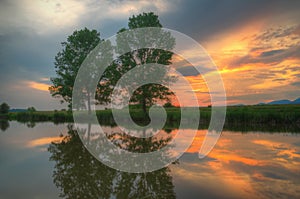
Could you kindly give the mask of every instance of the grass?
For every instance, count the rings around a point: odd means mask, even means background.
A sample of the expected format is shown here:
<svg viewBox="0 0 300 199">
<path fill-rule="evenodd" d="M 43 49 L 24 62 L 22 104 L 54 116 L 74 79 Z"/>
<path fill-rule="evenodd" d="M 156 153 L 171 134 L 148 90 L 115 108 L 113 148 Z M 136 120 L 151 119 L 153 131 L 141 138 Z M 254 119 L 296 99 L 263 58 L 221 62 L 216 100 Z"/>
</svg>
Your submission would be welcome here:
<svg viewBox="0 0 300 199">
<path fill-rule="evenodd" d="M 255 105 L 251 106 L 233 106 L 227 107 L 226 116 L 225 129 L 234 127 L 248 129 L 258 127 L 261 129 L 266 126 L 269 129 L 276 129 L 280 128 L 287 129 L 291 128 L 297 131 L 300 129 L 300 105 Z M 51 121 L 55 123 L 73 122 L 73 117 L 72 112 L 64 111 L 38 111 L 34 112 L 24 112 L 10 113 L 0 118 L 7 118 L 10 120 L 15 120 L 21 122 L 38 122 Z M 199 122 L 199 128 L 207 128 L 210 121 L 211 113 L 211 107 L 204 107 L 200 109 L 200 122 L 193 114 L 192 108 L 184 108 L 188 115 L 188 122 Z M 178 128 L 181 118 L 181 112 L 180 108 L 166 108 L 167 117 L 166 128 Z M 111 110 L 98 110 L 96 113 L 99 123 L 106 125 L 115 125 L 114 119 Z M 144 113 L 139 109 L 130 109 L 131 118 L 137 123 L 144 125 L 148 124 L 149 120 L 145 118 Z M 161 119 L 161 113 L 152 118 Z M 120 114 L 126 114 L 122 109 Z M 123 120 L 124 124 L 126 124 L 126 119 Z"/>
</svg>

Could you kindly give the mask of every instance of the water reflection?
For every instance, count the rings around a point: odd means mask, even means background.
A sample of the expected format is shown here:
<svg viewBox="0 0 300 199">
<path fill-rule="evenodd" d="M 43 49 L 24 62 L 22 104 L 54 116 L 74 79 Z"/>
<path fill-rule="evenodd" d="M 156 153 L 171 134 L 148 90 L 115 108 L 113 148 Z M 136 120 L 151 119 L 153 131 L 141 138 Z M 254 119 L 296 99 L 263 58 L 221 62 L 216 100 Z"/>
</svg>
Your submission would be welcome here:
<svg viewBox="0 0 300 199">
<path fill-rule="evenodd" d="M 0 120 L 0 127 L 1 131 L 5 131 L 8 127 L 9 128 L 10 125 L 9 124 L 8 120 Z"/>
<path fill-rule="evenodd" d="M 30 128 L 34 128 L 36 125 L 37 124 L 33 121 L 28 121 L 26 124 L 27 127 Z"/>
<path fill-rule="evenodd" d="M 180 160 L 180 165 L 172 168 L 172 173 L 175 183 L 175 187 L 180 187 L 180 191 L 176 190 L 177 197 L 198 198 L 199 194 L 205 198 L 300 198 L 300 136 L 287 133 L 283 134 L 278 133 L 274 134 L 255 132 L 245 134 L 230 132 L 223 133 L 218 143 L 209 155 L 201 161 L 196 156 L 199 146 L 203 140 L 204 131 L 199 131 L 196 140 L 186 154 Z"/>
<path fill-rule="evenodd" d="M 176 198 L 169 167 L 164 168 L 153 172 L 135 174 L 117 171 L 108 167 L 97 160 L 89 153 L 82 143 L 77 131 L 75 131 L 72 125 L 68 125 L 68 135 L 65 136 L 62 141 L 51 143 L 48 149 L 51 154 L 50 160 L 55 162 L 55 168 L 53 173 L 53 177 L 55 185 L 60 188 L 61 192 L 60 196 L 66 198 Z M 120 146 L 129 148 L 131 150 L 136 151 L 153 150 L 158 142 L 151 143 L 152 140 L 143 139 L 143 140 L 139 142 L 131 137 L 123 137 L 125 136 L 114 132 L 109 139 L 116 141 L 122 136 L 123 143 L 120 143 Z M 143 150 L 141 146 L 147 146 Z"/>
<path fill-rule="evenodd" d="M 0 133 L 0 198 L 41 198 L 50 199 L 62 197 L 67 198 L 176 198 L 276 198 L 300 198 L 300 134 L 285 133 L 253 132 L 245 133 L 228 131 L 224 131 L 217 144 L 207 157 L 200 160 L 197 155 L 205 134 L 206 130 L 199 130 L 197 135 L 191 147 L 179 160 L 180 164 L 173 164 L 156 172 L 137 174 L 129 174 L 113 170 L 98 161 L 85 149 L 77 133 L 71 126 L 63 125 L 56 125 L 52 123 L 36 123 L 35 128 L 28 128 L 26 124 L 12 121 L 4 133 Z M 170 129 L 169 133 L 164 131 L 164 139 L 177 133 L 177 129 Z M 122 148 L 138 142 L 124 139 Z M 105 127 L 106 132 L 118 133 L 118 131 L 109 127 Z M 183 135 L 189 135 L 192 131 L 186 128 Z M 137 146 L 132 146 L 132 150 L 142 150 Z M 118 141 L 117 136 L 114 141 Z M 49 162 L 50 155 L 52 161 Z M 91 138 L 95 135 L 91 134 Z"/>
<path fill-rule="evenodd" d="M 177 160 L 178 158 L 185 150 L 189 145 L 189 140 L 192 141 L 193 135 L 186 136 L 182 136 L 179 141 L 177 134 L 176 137 L 163 130 L 156 129 L 153 127 L 142 130 L 134 128 L 126 128 L 126 134 L 123 130 L 123 126 L 107 127 L 102 126 L 100 129 L 98 125 L 90 124 L 76 124 L 77 131 L 83 143 L 88 149 L 94 157 L 106 165 L 110 167 L 121 171 L 133 173 L 142 173 L 157 170 L 164 167 Z M 178 135 L 184 134 L 184 132 L 178 130 Z M 135 137 L 141 135 L 143 137 Z"/>
</svg>

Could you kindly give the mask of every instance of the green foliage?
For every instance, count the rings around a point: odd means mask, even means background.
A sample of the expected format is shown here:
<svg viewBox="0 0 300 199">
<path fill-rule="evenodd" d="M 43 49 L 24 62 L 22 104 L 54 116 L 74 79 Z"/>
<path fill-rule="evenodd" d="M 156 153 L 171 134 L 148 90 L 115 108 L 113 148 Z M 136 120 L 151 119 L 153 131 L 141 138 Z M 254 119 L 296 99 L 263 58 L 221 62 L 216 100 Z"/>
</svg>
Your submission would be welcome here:
<svg viewBox="0 0 300 199">
<path fill-rule="evenodd" d="M 166 102 L 163 106 L 163 107 L 168 108 L 176 107 L 170 102 Z"/>
<path fill-rule="evenodd" d="M 131 18 L 130 16 L 128 24 L 129 29 L 141 28 L 148 27 L 162 27 L 162 26 L 158 18 L 159 17 L 152 12 L 148 12 L 150 13 L 143 13 L 136 16 L 134 14 Z"/>
<path fill-rule="evenodd" d="M 283 132 L 300 132 L 300 105 L 267 105 L 265 106 L 255 106 L 227 107 L 226 119 L 224 129 L 226 130 L 247 131 L 251 130 L 255 131 L 267 131 L 272 132 L 276 131 Z M 9 113 L 5 119 L 14 120 L 25 123 L 31 122 L 36 122 L 51 121 L 56 123 L 73 122 L 73 116 L 71 112 L 63 111 L 39 111 L 31 113 L 27 112 Z M 180 108 L 175 107 L 173 108 L 166 108 L 167 116 L 167 121 L 164 128 L 178 128 L 181 121 L 181 112 Z M 200 107 L 200 122 L 190 114 L 187 122 L 199 122 L 199 129 L 207 129 L 210 121 L 211 113 L 211 108 L 205 107 Z M 98 120 L 101 125 L 116 126 L 111 109 L 106 110 L 98 110 L 96 113 Z M 146 125 L 150 121 L 145 120 L 143 112 L 140 108 L 130 108 L 130 114 L 132 119 L 140 125 Z M 126 126 L 127 120 L 124 120 L 122 125 Z M 192 108 L 185 107 L 181 107 L 187 110 Z M 7 122 L 2 125 L 7 127 Z M 120 114 L 123 114 L 122 110 L 120 110 Z M 160 119 L 159 115 L 156 119 Z"/>
<path fill-rule="evenodd" d="M 117 36 L 117 52 L 121 51 L 125 48 L 131 47 L 132 51 L 124 54 L 119 57 L 121 61 L 121 68 L 118 72 L 121 74 L 118 76 L 123 76 L 127 72 L 139 65 L 152 63 L 164 65 L 170 65 L 173 53 L 171 51 L 175 44 L 175 39 L 167 32 L 162 30 L 158 32 L 155 31 L 151 32 L 147 36 L 135 30 L 135 33 L 130 33 L 127 35 L 122 34 Z M 142 86 L 135 90 L 130 100 L 130 103 L 135 104 L 142 104 L 142 109 L 146 114 L 146 107 L 154 104 L 158 100 L 168 100 L 174 93 L 166 87 L 160 84 L 151 83 Z M 162 27 L 157 15 L 151 12 L 137 15 L 129 18 L 128 27 L 130 29 L 149 27 Z M 167 67 L 152 68 L 150 65 L 144 72 L 143 74 L 139 74 L 139 78 L 143 79 L 149 75 L 156 77 L 165 85 L 168 85 L 176 80 L 174 77 L 169 75 Z M 151 42 L 152 48 L 139 48 L 140 43 Z M 123 32 L 127 29 L 122 28 L 119 32 Z M 145 36 L 148 39 L 145 41 Z M 165 50 L 161 49 L 162 46 Z"/>
<path fill-rule="evenodd" d="M 4 102 L 4 104 L 3 102 L 0 106 L 0 113 L 3 114 L 7 114 L 8 113 L 10 108 L 8 104 Z"/>
<path fill-rule="evenodd" d="M 74 31 L 72 35 L 68 36 L 67 41 L 62 43 L 63 50 L 58 53 L 55 58 L 55 65 L 57 77 L 51 78 L 52 85 L 49 89 L 52 96 L 57 97 L 62 97 L 62 102 L 66 101 L 65 102 L 69 103 L 69 108 L 71 108 L 72 97 L 72 93 L 75 80 L 76 76 L 81 65 L 87 56 L 90 52 L 92 50 L 99 44 L 100 40 L 100 34 L 95 30 L 90 30 L 86 28 L 78 31 Z"/>
<path fill-rule="evenodd" d="M 31 112 L 35 112 L 37 110 L 33 107 L 29 107 L 28 106 L 27 111 Z"/>
<path fill-rule="evenodd" d="M 153 63 L 165 65 L 171 64 L 171 60 L 173 53 L 171 51 L 175 44 L 175 39 L 167 32 L 161 31 L 155 33 L 149 41 L 153 43 L 153 48 L 143 49 L 137 48 L 139 43 L 145 40 L 145 35 L 135 34 L 135 38 L 127 37 L 117 37 L 117 45 L 115 48 L 116 53 L 120 52 L 124 46 L 130 46 L 133 51 L 122 55 L 118 58 L 122 64 L 114 63 L 110 63 L 110 65 L 101 78 L 96 91 L 96 98 L 97 102 L 102 104 L 110 101 L 109 97 L 112 93 L 113 87 L 124 74 L 138 65 Z M 69 110 L 72 106 L 72 100 L 73 88 L 78 71 L 83 62 L 86 61 L 87 55 L 101 42 L 100 35 L 96 30 L 90 30 L 86 28 L 75 32 L 68 37 L 66 42 L 62 42 L 63 49 L 55 56 L 55 65 L 57 77 L 51 78 L 52 85 L 49 89 L 52 96 L 62 98 L 61 102 L 65 102 L 69 103 Z M 148 84 L 140 87 L 134 92 L 130 102 L 134 104 L 141 104 L 145 114 L 146 112 L 146 107 L 152 105 L 158 100 L 168 100 L 171 95 L 175 95 L 168 88 L 159 84 Z M 159 21 L 158 16 L 151 12 L 130 17 L 128 24 L 129 29 L 148 27 L 162 27 Z M 150 66 L 143 75 L 151 75 L 159 77 L 166 86 L 175 81 L 175 78 L 168 75 L 168 71 L 166 67 L 162 67 L 154 72 Z M 91 97 L 93 93 L 90 86 L 92 82 L 87 78 L 80 80 L 85 87 L 80 90 L 86 93 L 88 105 L 90 109 Z M 99 54 L 109 60 L 113 55 L 113 49 L 110 43 L 104 41 L 100 44 L 106 46 L 104 51 Z M 97 66 L 87 71 L 97 71 Z M 98 76 L 94 74 L 86 74 L 87 77 Z M 165 50 L 157 48 L 155 46 L 163 46 Z M 84 106 L 84 102 L 76 102 L 76 105 L 80 104 Z M 127 29 L 121 29 L 121 33 Z"/>
</svg>

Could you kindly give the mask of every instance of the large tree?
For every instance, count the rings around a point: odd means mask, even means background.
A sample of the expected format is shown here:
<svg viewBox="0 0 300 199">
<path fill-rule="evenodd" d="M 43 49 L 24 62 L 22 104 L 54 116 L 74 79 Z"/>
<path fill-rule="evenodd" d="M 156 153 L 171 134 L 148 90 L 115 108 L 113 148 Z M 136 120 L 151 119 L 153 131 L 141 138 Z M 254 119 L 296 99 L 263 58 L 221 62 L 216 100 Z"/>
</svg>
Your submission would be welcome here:
<svg viewBox="0 0 300 199">
<path fill-rule="evenodd" d="M 140 66 L 146 64 L 153 64 L 170 65 L 173 53 L 171 51 L 175 44 L 175 39 L 167 32 L 163 30 L 156 31 L 157 29 L 148 32 L 142 31 L 130 31 L 138 28 L 155 27 L 161 28 L 162 26 L 158 18 L 159 17 L 152 12 L 148 13 L 145 13 L 130 17 L 128 24 L 128 29 L 123 28 L 118 32 L 122 34 L 117 35 L 117 45 L 116 49 L 117 53 L 124 51 L 124 48 L 130 48 L 132 52 L 125 53 L 119 57 L 121 68 L 117 71 L 121 74 L 118 76 L 122 76 L 129 71 L 137 66 Z M 140 104 L 145 114 L 146 112 L 146 107 L 152 105 L 159 100 L 164 100 L 169 101 L 171 96 L 175 94 L 165 86 L 160 84 L 150 83 L 142 86 L 135 90 L 130 100 L 131 104 Z M 138 74 L 140 79 L 148 75 L 155 76 L 161 80 L 158 81 L 167 85 L 175 81 L 174 77 L 168 74 L 168 70 L 167 67 L 152 67 L 149 65 L 143 72 L 143 74 Z M 152 48 L 139 48 L 141 43 L 146 43 L 151 44 Z M 128 34 L 123 31 L 129 30 Z M 162 46 L 165 49 L 161 49 Z M 128 86 L 132 86 L 129 83 Z"/>
<path fill-rule="evenodd" d="M 67 102 L 70 109 L 72 106 L 72 94 L 76 76 L 80 67 L 87 56 L 101 41 L 100 37 L 100 33 L 95 30 L 90 30 L 86 28 L 74 31 L 72 35 L 68 36 L 67 41 L 61 43 L 63 48 L 55 57 L 55 65 L 57 77 L 51 78 L 53 85 L 49 89 L 52 96 L 62 98 L 61 102 Z M 91 91 L 87 90 L 91 86 L 86 86 L 85 93 L 86 91 L 89 111 L 90 109 L 90 101 Z M 98 94 L 97 97 L 100 101 L 104 101 L 108 99 L 100 95 L 107 92 L 95 92 Z M 107 50 L 110 51 L 106 53 L 105 56 L 112 56 L 112 50 Z M 92 76 L 92 74 L 85 74 L 88 76 Z M 99 83 L 98 89 L 100 89 L 100 85 Z"/>
<path fill-rule="evenodd" d="M 109 102 L 114 86 L 119 79 L 126 73 L 137 66 L 150 63 L 157 64 L 167 65 L 171 64 L 172 53 L 171 51 L 175 44 L 175 39 L 167 32 L 160 30 L 152 35 L 136 34 L 131 32 L 123 34 L 117 35 L 117 43 L 114 49 L 108 41 L 99 45 L 104 45 L 106 50 L 100 53 L 106 59 L 113 56 L 113 49 L 117 55 L 123 48 L 129 46 L 133 50 L 121 55 L 118 58 L 119 62 L 110 63 L 110 65 L 101 78 L 95 93 L 97 102 L 102 103 Z M 100 35 L 96 30 L 90 30 L 86 28 L 75 32 L 67 38 L 67 41 L 62 43 L 63 49 L 59 52 L 55 58 L 55 65 L 57 77 L 51 79 L 53 85 L 49 89 L 53 97 L 62 97 L 61 102 L 65 102 L 69 103 L 69 108 L 71 108 L 73 89 L 76 76 L 81 65 L 91 51 L 101 42 Z M 169 100 L 174 93 L 164 86 L 159 84 L 150 83 L 142 86 L 135 90 L 131 98 L 130 103 L 142 105 L 144 113 L 146 113 L 146 107 L 152 105 L 158 100 Z M 162 28 L 162 26 L 159 21 L 158 16 L 151 12 L 129 17 L 128 27 L 129 31 L 137 28 L 154 27 Z M 157 77 L 165 86 L 175 80 L 172 76 L 168 75 L 168 69 L 165 67 L 156 68 L 152 67 L 148 67 L 143 74 L 145 77 L 151 75 Z M 91 81 L 87 78 L 83 78 L 82 83 L 87 86 L 80 88 L 86 97 L 89 111 L 90 111 L 92 91 Z M 152 48 L 139 48 L 140 44 L 146 40 L 152 43 Z M 97 72 L 94 74 L 86 74 L 87 77 L 96 77 Z M 97 66 L 93 69 L 87 71 L 97 71 Z M 123 32 L 127 29 L 122 28 L 119 32 Z M 162 46 L 163 49 L 157 48 Z M 76 105 L 81 104 L 76 102 Z"/>
</svg>

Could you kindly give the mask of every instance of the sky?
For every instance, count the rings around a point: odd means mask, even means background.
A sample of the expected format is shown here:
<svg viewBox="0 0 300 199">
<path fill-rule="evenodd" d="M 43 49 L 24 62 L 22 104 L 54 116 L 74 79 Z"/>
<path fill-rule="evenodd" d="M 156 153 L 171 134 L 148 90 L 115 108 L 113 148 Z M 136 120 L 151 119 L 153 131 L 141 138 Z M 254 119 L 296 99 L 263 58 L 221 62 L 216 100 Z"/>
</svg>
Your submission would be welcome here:
<svg viewBox="0 0 300 199">
<path fill-rule="evenodd" d="M 223 79 L 228 104 L 254 104 L 275 100 L 286 99 L 293 100 L 300 97 L 300 1 L 286 0 L 249 0 L 241 1 L 237 0 L 217 1 L 203 0 L 195 1 L 191 0 L 139 1 L 113 0 L 115 1 L 91 0 L 82 1 L 76 0 L 55 1 L 49 0 L 0 0 L 0 65 L 1 69 L 0 78 L 0 103 L 6 102 L 13 108 L 25 108 L 33 106 L 40 110 L 46 110 L 66 108 L 66 104 L 61 105 L 59 99 L 52 98 L 47 88 L 51 85 L 50 77 L 55 77 L 54 57 L 61 49 L 61 43 L 74 31 L 85 27 L 98 30 L 104 39 L 114 35 L 120 28 L 127 27 L 128 17 L 144 12 L 153 12 L 159 16 L 160 21 L 164 27 L 184 33 L 195 40 L 204 47 L 216 65 Z M 210 101 L 206 86 L 200 74 L 193 72 L 187 64 L 184 69 L 186 78 L 190 81 L 198 97 L 201 105 L 208 105 Z"/>
</svg>

